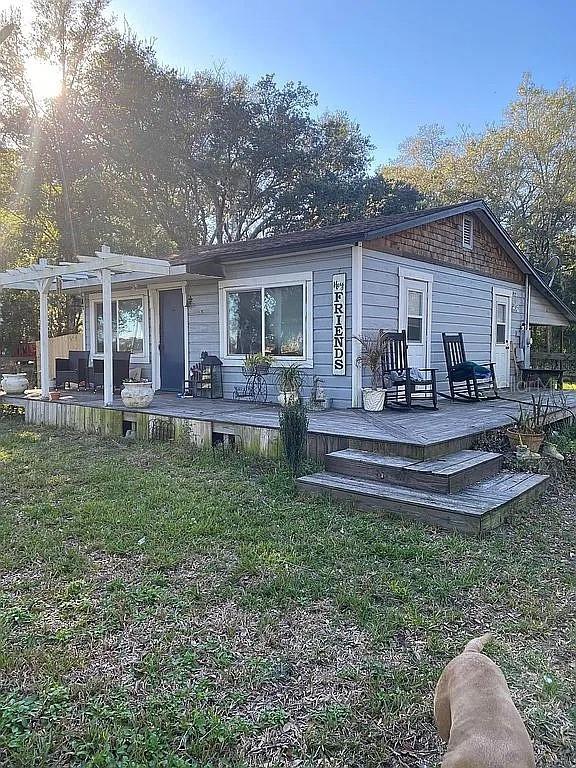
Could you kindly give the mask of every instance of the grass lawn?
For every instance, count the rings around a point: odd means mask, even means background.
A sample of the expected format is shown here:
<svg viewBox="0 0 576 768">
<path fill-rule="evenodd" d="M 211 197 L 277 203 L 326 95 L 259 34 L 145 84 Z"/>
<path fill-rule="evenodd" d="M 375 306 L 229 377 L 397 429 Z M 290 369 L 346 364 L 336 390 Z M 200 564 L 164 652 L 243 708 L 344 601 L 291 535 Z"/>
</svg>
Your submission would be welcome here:
<svg viewBox="0 0 576 768">
<path fill-rule="evenodd" d="M 432 720 L 432 693 L 441 668 L 471 638 L 490 626 L 498 639 L 487 651 L 502 667 L 535 743 L 540 766 L 576 766 L 575 649 L 576 479 L 554 484 L 543 501 L 519 513 L 514 523 L 485 539 L 467 538 L 356 511 L 327 500 L 298 500 L 290 480 L 272 464 L 229 454 L 195 453 L 183 446 L 132 444 L 34 428 L 6 418 L 0 421 L 0 765 L 5 766 L 163 766 L 343 766 L 420 768 L 437 765 L 442 751 Z"/>
</svg>

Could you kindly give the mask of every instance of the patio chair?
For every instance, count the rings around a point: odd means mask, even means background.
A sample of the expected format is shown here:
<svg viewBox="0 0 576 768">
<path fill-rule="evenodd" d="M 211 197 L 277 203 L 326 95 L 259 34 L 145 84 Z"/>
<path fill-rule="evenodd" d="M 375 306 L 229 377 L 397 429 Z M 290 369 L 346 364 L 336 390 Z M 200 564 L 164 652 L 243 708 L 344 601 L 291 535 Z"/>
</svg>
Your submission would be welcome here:
<svg viewBox="0 0 576 768">
<path fill-rule="evenodd" d="M 477 401 L 488 399 L 495 399 L 499 397 L 494 363 L 490 362 L 479 364 L 468 360 L 466 355 L 463 337 L 463 333 L 451 334 L 442 333 L 442 337 L 450 391 L 450 395 L 442 395 L 453 400 Z"/>
<path fill-rule="evenodd" d="M 64 388 L 72 383 L 76 384 L 79 388 L 88 386 L 88 364 L 90 352 L 86 351 L 70 351 L 67 358 L 55 358 L 56 386 L 57 389 Z"/>
<path fill-rule="evenodd" d="M 121 390 L 123 382 L 129 378 L 130 368 L 130 352 L 113 352 L 113 389 L 117 391 Z M 89 373 L 90 384 L 94 391 L 104 388 L 104 363 L 103 359 L 94 359 L 92 368 L 90 368 Z"/>
<path fill-rule="evenodd" d="M 384 406 L 390 408 L 422 408 L 437 409 L 437 399 L 436 370 L 431 368 L 418 369 L 410 367 L 408 359 L 408 348 L 405 331 L 387 334 L 387 341 L 385 353 L 382 357 L 381 365 L 383 384 L 386 390 Z"/>
</svg>

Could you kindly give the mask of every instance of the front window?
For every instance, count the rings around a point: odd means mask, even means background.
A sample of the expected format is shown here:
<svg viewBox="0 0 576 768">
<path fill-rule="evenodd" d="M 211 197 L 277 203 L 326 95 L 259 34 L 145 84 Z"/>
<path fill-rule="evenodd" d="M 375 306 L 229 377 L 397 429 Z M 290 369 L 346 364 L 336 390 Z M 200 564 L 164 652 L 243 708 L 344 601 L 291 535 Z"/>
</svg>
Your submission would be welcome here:
<svg viewBox="0 0 576 768">
<path fill-rule="evenodd" d="M 277 358 L 305 358 L 306 300 L 306 285 L 303 283 L 282 285 L 266 284 L 256 287 L 225 288 L 224 293 L 225 300 L 223 308 L 226 320 L 226 332 L 225 337 L 226 355 L 230 357 L 242 357 L 249 354 L 264 353 Z"/>
<path fill-rule="evenodd" d="M 114 351 L 130 352 L 135 355 L 144 356 L 144 341 L 145 337 L 144 322 L 144 297 L 134 297 L 132 298 L 120 299 L 112 301 L 112 315 L 113 347 Z M 104 334 L 103 305 L 101 301 L 94 304 L 95 347 L 96 354 L 102 354 L 104 350 Z"/>
</svg>

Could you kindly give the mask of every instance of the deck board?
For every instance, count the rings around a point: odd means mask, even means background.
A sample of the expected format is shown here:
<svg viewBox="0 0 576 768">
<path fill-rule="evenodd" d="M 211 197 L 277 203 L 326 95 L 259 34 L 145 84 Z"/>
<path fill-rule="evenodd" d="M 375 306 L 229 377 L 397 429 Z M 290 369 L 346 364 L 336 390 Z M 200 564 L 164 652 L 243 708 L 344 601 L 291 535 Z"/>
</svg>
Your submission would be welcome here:
<svg viewBox="0 0 576 768">
<path fill-rule="evenodd" d="M 419 458 L 431 458 L 470 447 L 475 437 L 487 431 L 506 426 L 511 422 L 510 415 L 519 409 L 519 401 L 527 401 L 529 396 L 524 393 L 514 393 L 502 399 L 473 403 L 442 401 L 437 411 L 402 411 L 366 412 L 360 409 L 337 409 L 309 414 L 309 434 L 317 437 L 319 458 L 331 451 L 350 446 Z M 232 425 L 278 429 L 279 408 L 271 404 L 262 405 L 243 401 L 184 399 L 165 393 L 157 393 L 151 405 L 142 412 L 154 415 Z M 62 395 L 56 407 L 78 406 L 94 409 L 104 408 L 101 395 L 83 392 L 74 392 Z M 576 392 L 564 392 L 568 407 L 576 414 Z M 129 412 L 117 396 L 109 410 Z M 5 396 L 5 401 L 22 405 L 27 401 L 24 396 Z"/>
</svg>

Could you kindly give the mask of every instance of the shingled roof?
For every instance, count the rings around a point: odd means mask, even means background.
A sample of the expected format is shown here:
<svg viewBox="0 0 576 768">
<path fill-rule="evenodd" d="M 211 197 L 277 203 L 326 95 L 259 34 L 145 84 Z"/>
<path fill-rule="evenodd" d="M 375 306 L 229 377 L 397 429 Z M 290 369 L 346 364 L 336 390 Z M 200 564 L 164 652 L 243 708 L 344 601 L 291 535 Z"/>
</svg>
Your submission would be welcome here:
<svg viewBox="0 0 576 768">
<path fill-rule="evenodd" d="M 319 228 L 287 233 L 279 235 L 229 243 L 197 246 L 173 256 L 173 264 L 191 264 L 210 260 L 225 261 L 236 258 L 264 256 L 351 244 L 359 241 L 373 239 L 442 218 L 473 210 L 484 205 L 483 201 L 471 201 L 463 204 L 438 207 L 413 212 L 385 215 L 332 225 Z"/>
<path fill-rule="evenodd" d="M 351 245 L 361 241 L 368 241 L 446 218 L 467 213 L 475 213 L 523 274 L 527 275 L 537 290 L 545 296 L 572 322 L 576 322 L 576 316 L 545 283 L 503 228 L 498 220 L 483 200 L 473 200 L 458 204 L 425 209 L 413 212 L 387 215 L 268 237 L 222 244 L 198 246 L 171 256 L 170 261 L 175 265 L 186 265 L 187 273 L 221 276 L 222 265 L 230 261 L 243 260 L 323 249 L 333 247 Z"/>
</svg>

